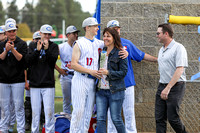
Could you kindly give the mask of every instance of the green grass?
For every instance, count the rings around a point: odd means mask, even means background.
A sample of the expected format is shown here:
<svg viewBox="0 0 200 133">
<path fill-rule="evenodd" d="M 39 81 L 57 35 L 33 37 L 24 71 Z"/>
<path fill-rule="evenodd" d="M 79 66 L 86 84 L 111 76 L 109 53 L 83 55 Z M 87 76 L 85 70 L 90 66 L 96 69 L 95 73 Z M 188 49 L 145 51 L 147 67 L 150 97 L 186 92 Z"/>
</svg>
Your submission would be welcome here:
<svg viewBox="0 0 200 133">
<path fill-rule="evenodd" d="M 54 110 L 55 108 L 55 113 L 62 112 L 63 111 L 62 102 L 63 104 L 62 99 L 62 91 L 60 83 L 59 74 L 55 69 L 55 81 L 56 79 L 55 84 L 55 103 Z M 59 59 L 56 64 L 59 66 L 61 66 L 61 63 Z M 17 133 L 16 126 L 16 125 L 15 123 L 14 132 L 12 133 Z M 31 133 L 31 131 L 26 131 L 26 133 Z"/>
</svg>

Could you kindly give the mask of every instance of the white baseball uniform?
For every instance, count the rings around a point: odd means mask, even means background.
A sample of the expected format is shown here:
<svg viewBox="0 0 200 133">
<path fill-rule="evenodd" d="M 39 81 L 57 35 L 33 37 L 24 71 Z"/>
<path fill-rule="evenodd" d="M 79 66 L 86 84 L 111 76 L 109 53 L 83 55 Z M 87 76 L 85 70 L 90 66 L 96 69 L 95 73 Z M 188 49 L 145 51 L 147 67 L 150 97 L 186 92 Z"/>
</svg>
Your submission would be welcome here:
<svg viewBox="0 0 200 133">
<path fill-rule="evenodd" d="M 95 99 L 95 80 L 91 78 L 87 78 L 88 74 L 83 75 L 82 73 L 75 71 L 75 73 L 72 79 L 72 101 L 73 109 L 71 122 L 70 129 L 70 133 L 87 133 L 88 131 L 91 117 L 94 103 Z M 95 38 L 94 40 L 90 40 L 84 37 L 83 37 L 77 41 L 77 43 L 80 49 L 81 53 L 78 63 L 82 66 L 89 69 L 94 70 L 98 70 L 98 66 L 99 52 L 100 49 L 103 49 L 104 44 L 103 41 L 101 41 Z"/>
<path fill-rule="evenodd" d="M 68 75 L 67 76 L 65 75 L 61 75 L 60 82 L 62 90 L 63 96 L 63 112 L 71 114 L 71 82 L 73 75 L 74 70 L 73 69 L 69 69 L 67 66 L 67 64 L 71 64 L 72 53 L 73 47 L 68 44 L 68 42 L 66 42 L 59 45 L 59 50 L 61 63 L 61 67 L 62 69 L 67 70 Z"/>
</svg>

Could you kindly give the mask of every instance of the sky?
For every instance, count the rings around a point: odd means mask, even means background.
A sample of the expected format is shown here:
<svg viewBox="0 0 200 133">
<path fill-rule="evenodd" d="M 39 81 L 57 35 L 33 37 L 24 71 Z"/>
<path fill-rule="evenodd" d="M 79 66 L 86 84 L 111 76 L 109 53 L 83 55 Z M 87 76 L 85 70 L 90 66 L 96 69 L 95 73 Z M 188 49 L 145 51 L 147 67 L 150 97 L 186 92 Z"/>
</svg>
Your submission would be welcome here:
<svg viewBox="0 0 200 133">
<path fill-rule="evenodd" d="M 86 11 L 91 12 L 89 13 L 93 15 L 95 11 L 96 7 L 97 0 L 74 0 L 80 2 L 81 6 L 82 6 L 82 10 L 85 12 L 88 12 Z M 25 4 L 26 0 L 16 0 L 16 4 L 17 4 L 19 9 L 21 9 Z M 7 6 L 7 2 L 11 2 L 13 0 L 0 0 L 2 3 L 5 9 Z M 38 1 L 39 0 L 34 0 L 34 4 L 36 4 Z M 27 0 L 30 2 L 32 2 L 32 0 Z"/>
</svg>

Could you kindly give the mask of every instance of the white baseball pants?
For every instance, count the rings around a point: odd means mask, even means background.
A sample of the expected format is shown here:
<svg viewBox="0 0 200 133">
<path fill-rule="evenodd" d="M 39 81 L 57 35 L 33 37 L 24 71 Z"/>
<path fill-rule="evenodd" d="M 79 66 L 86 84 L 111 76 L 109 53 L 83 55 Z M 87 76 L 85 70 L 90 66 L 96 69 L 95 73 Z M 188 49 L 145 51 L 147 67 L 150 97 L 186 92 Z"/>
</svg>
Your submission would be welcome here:
<svg viewBox="0 0 200 133">
<path fill-rule="evenodd" d="M 63 96 L 63 112 L 70 114 L 71 114 L 71 81 L 73 76 L 72 75 L 62 76 L 61 74 L 60 82 L 62 90 Z"/>
<path fill-rule="evenodd" d="M 5 132 L 7 132 L 9 127 L 11 117 L 10 116 L 10 109 L 11 99 L 13 99 L 14 106 L 16 116 L 17 126 L 17 132 L 24 133 L 25 133 L 25 127 L 24 129 L 25 124 L 25 120 L 24 103 L 24 93 L 25 83 L 18 83 L 8 84 L 0 83 L 0 97 L 1 113 L 0 130 L 0 131 Z"/>
<path fill-rule="evenodd" d="M 72 105 L 73 107 L 72 116 L 70 128 L 70 133 L 88 133 L 89 125 L 90 125 L 90 121 L 92 114 L 93 109 L 95 100 L 95 96 L 94 79 L 87 78 L 87 77 L 78 73 L 74 75 L 72 79 L 72 90 L 71 88 L 72 96 Z"/>
<path fill-rule="evenodd" d="M 41 100 L 43 100 L 45 116 L 45 132 L 48 133 L 55 133 L 55 129 L 54 110 L 54 104 L 55 88 L 31 88 L 31 98 L 32 116 L 32 127 L 31 132 L 34 133 L 39 133 L 40 113 L 41 115 Z"/>
</svg>

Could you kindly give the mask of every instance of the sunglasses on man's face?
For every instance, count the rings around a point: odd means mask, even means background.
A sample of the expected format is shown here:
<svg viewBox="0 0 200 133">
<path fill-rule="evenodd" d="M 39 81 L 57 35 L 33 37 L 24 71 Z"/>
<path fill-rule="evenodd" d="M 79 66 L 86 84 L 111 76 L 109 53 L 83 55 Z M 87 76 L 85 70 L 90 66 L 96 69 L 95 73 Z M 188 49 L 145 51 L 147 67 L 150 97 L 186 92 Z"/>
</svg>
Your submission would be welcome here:
<svg viewBox="0 0 200 133">
<path fill-rule="evenodd" d="M 160 35 L 162 33 L 158 32 L 157 31 L 156 35 Z"/>
<path fill-rule="evenodd" d="M 17 31 L 15 30 L 11 30 L 7 32 L 9 32 L 9 33 Z"/>
</svg>

